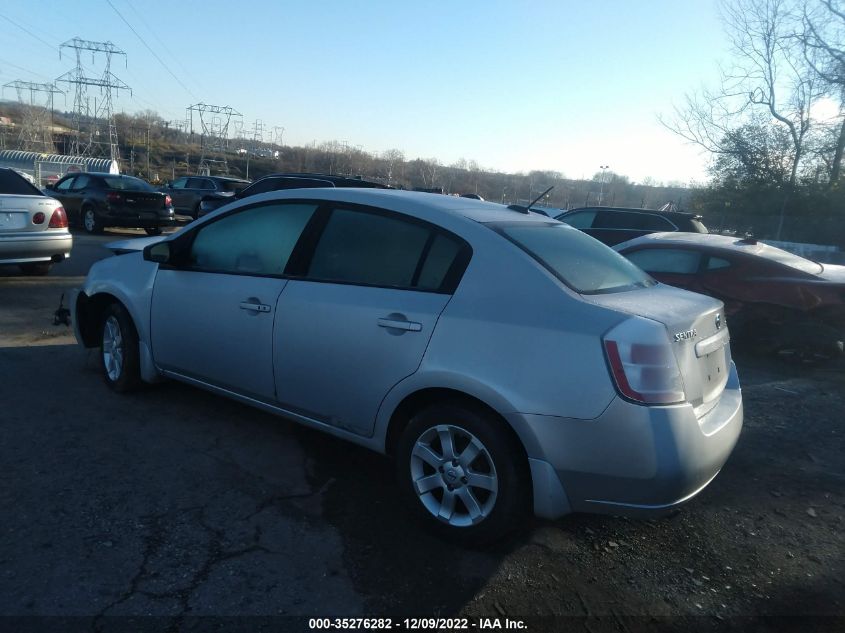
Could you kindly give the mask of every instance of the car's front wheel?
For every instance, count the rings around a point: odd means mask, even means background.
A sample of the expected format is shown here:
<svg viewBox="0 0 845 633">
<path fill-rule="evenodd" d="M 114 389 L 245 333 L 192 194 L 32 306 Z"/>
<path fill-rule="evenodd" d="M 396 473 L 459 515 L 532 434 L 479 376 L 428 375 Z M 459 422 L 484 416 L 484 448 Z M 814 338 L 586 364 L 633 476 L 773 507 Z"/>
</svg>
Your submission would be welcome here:
<svg viewBox="0 0 845 633">
<path fill-rule="evenodd" d="M 162 228 L 160 227 L 147 227 L 144 229 L 147 235 L 153 236 L 157 236 L 162 234 Z"/>
<path fill-rule="evenodd" d="M 516 439 L 496 417 L 473 407 L 450 403 L 430 406 L 414 416 L 402 434 L 396 454 L 398 480 L 402 494 L 429 528 L 445 538 L 467 544 L 483 544 L 500 538 L 519 525 L 530 514 L 530 492 L 527 465 Z"/>
<path fill-rule="evenodd" d="M 137 388 L 140 383 L 140 368 L 139 359 L 138 336 L 130 315 L 122 305 L 114 303 L 106 308 L 102 323 L 100 353 L 101 367 L 105 381 L 114 390 L 120 392 L 127 392 Z"/>
</svg>

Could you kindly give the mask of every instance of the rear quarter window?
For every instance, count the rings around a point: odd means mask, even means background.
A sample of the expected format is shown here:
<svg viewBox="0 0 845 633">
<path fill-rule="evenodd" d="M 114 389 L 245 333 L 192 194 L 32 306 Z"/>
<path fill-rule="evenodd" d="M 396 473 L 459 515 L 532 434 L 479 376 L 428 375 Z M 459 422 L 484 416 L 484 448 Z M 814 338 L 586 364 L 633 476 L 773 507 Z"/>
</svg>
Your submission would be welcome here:
<svg viewBox="0 0 845 633">
<path fill-rule="evenodd" d="M 509 223 L 488 225 L 529 254 L 573 290 L 581 294 L 592 294 L 617 292 L 639 287 L 648 287 L 656 283 L 651 277 L 613 250 L 586 234 L 558 223 Z"/>
</svg>

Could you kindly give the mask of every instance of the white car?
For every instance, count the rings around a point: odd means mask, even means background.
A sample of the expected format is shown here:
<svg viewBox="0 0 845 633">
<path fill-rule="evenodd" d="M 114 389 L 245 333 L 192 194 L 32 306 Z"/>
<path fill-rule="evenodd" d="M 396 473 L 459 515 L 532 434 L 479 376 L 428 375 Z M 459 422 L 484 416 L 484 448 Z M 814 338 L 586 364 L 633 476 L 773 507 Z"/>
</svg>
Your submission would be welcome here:
<svg viewBox="0 0 845 633">
<path fill-rule="evenodd" d="M 410 505 L 430 527 L 451 538 L 476 543 L 499 537 L 532 512 L 551 519 L 573 511 L 621 513 L 662 512 L 692 498 L 715 477 L 733 449 L 743 421 L 742 399 L 720 301 L 659 284 L 618 254 L 582 232 L 547 217 L 478 200 L 392 190 L 329 188 L 280 191 L 253 196 L 215 211 L 168 237 L 131 240 L 112 246 L 121 255 L 96 262 L 71 306 L 78 339 L 85 347 L 99 347 L 103 377 L 110 387 L 121 392 L 166 377 L 212 391 L 394 457 L 398 482 Z"/>
<path fill-rule="evenodd" d="M 0 168 L 0 264 L 16 264 L 25 274 L 46 275 L 53 264 L 69 257 L 72 249 L 72 237 L 69 231 L 66 213 L 60 202 L 47 196 L 13 169 Z"/>
</svg>

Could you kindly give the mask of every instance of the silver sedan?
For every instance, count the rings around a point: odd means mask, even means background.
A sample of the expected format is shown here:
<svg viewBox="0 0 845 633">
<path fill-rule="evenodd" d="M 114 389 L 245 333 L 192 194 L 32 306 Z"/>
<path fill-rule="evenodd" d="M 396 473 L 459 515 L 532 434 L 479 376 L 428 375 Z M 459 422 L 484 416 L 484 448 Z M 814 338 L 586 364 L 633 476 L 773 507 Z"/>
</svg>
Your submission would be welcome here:
<svg viewBox="0 0 845 633">
<path fill-rule="evenodd" d="M 67 216 L 61 203 L 47 196 L 12 169 L 0 168 L 0 264 L 15 264 L 26 274 L 44 275 L 48 273 L 53 263 L 59 262 L 70 256 L 72 245 L 72 237 L 69 232 Z"/>
<path fill-rule="evenodd" d="M 71 305 L 78 339 L 85 347 L 98 347 L 105 384 L 120 392 L 166 378 L 181 381 L 285 417 L 394 457 L 399 486 L 413 511 L 434 530 L 456 540 L 477 543 L 500 537 L 532 513 L 550 519 L 575 511 L 633 514 L 662 512 L 689 500 L 716 476 L 737 442 L 743 418 L 741 394 L 720 301 L 659 284 L 599 241 L 546 216 L 481 201 L 419 193 L 339 188 L 282 191 L 256 196 L 221 209 L 167 237 L 135 240 L 112 245 L 118 255 L 95 264 Z"/>
</svg>

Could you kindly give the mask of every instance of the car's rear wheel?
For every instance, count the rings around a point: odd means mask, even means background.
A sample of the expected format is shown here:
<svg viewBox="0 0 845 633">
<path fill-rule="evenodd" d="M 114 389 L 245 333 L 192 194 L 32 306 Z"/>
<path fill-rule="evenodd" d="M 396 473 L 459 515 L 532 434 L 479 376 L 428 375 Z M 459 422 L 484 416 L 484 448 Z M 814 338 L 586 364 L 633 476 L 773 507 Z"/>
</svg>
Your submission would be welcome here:
<svg viewBox="0 0 845 633">
<path fill-rule="evenodd" d="M 127 310 L 121 304 L 113 303 L 106 308 L 102 323 L 100 353 L 101 367 L 105 381 L 114 390 L 120 392 L 130 391 L 138 387 L 140 383 L 140 369 L 137 331 Z"/>
<path fill-rule="evenodd" d="M 84 230 L 90 234 L 101 234 L 104 228 L 100 219 L 97 215 L 93 207 L 88 206 L 82 209 L 82 223 Z"/>
<path fill-rule="evenodd" d="M 512 434 L 504 427 L 504 423 L 492 415 L 461 403 L 431 405 L 413 417 L 401 436 L 396 455 L 397 476 L 402 494 L 429 529 L 448 539 L 468 544 L 483 544 L 500 538 L 518 526 L 530 513 L 529 479 L 524 457 Z"/>
<path fill-rule="evenodd" d="M 35 263 L 27 263 L 18 265 L 20 269 L 25 275 L 42 276 L 47 275 L 51 269 L 53 263 L 49 262 L 39 262 Z"/>
</svg>

